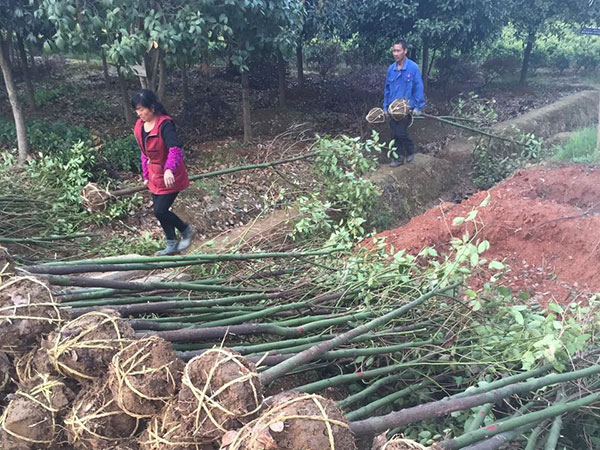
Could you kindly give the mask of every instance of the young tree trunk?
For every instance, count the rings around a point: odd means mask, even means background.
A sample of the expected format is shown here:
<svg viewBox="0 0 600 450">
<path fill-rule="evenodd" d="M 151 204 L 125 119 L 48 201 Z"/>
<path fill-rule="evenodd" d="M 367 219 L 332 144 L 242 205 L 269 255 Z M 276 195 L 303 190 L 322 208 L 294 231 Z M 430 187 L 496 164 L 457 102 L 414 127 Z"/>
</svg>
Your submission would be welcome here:
<svg viewBox="0 0 600 450">
<path fill-rule="evenodd" d="M 119 86 L 120 91 L 121 95 L 121 100 L 125 119 L 127 124 L 133 126 L 135 122 L 132 110 L 129 103 L 130 101 L 128 93 L 125 79 L 121 71 L 121 67 L 117 65 L 117 70 Z"/>
<path fill-rule="evenodd" d="M 432 53 L 431 58 L 429 63 L 427 77 L 429 77 L 431 71 L 436 57 L 437 50 L 435 48 Z"/>
<path fill-rule="evenodd" d="M 166 62 L 164 56 L 164 54 L 161 49 L 159 57 L 159 79 L 157 87 L 157 95 L 159 99 L 164 100 L 165 93 L 166 89 L 166 83 L 167 75 Z"/>
<path fill-rule="evenodd" d="M 8 96 L 11 106 L 16 128 L 18 152 L 18 160 L 19 164 L 24 164 L 28 156 L 29 152 L 24 118 L 14 82 L 8 58 L 6 56 L 7 52 L 2 39 L 0 39 L 0 66 L 3 75 Z"/>
<path fill-rule="evenodd" d="M 600 93 L 599 95 L 599 99 L 598 112 L 599 110 L 598 118 L 597 137 L 597 151 L 599 151 L 600 153 Z"/>
<path fill-rule="evenodd" d="M 252 139 L 251 122 L 251 113 L 249 99 L 249 79 L 247 71 L 242 71 L 241 75 L 242 93 L 242 101 L 243 123 L 244 143 L 248 143 Z"/>
<path fill-rule="evenodd" d="M 190 98 L 189 85 L 187 69 L 187 64 L 184 62 L 181 69 L 182 73 L 182 84 L 183 94 L 184 98 Z"/>
<path fill-rule="evenodd" d="M 423 87 L 426 93 L 428 85 L 429 61 L 429 56 L 430 50 L 428 42 L 426 39 L 423 39 L 422 58 L 422 75 Z"/>
<path fill-rule="evenodd" d="M 31 108 L 35 108 L 35 101 L 34 88 L 32 82 L 31 75 L 28 64 L 27 59 L 27 54 L 22 37 L 19 32 L 16 35 L 17 41 L 17 45 L 23 69 L 24 76 L 25 80 L 26 90 L 26 95 L 28 103 Z"/>
<path fill-rule="evenodd" d="M 528 35 L 527 41 L 524 50 L 521 72 L 520 73 L 520 77 L 519 84 L 525 84 L 527 79 L 527 74 L 530 62 L 530 58 L 535 41 L 536 33 L 535 31 L 530 31 Z"/>
<path fill-rule="evenodd" d="M 154 49 L 153 51 L 153 55 L 151 71 L 150 73 L 147 73 L 147 77 L 149 84 L 149 88 L 155 92 L 157 91 L 158 85 L 158 76 L 160 61 L 160 54 L 158 50 Z"/>
<path fill-rule="evenodd" d="M 31 70 L 32 78 L 34 77 L 37 71 L 37 69 L 35 61 L 34 49 L 33 45 L 28 44 L 30 45 L 26 46 L 28 47 L 28 54 L 30 59 L 29 63 Z"/>
<path fill-rule="evenodd" d="M 284 108 L 286 105 L 286 95 L 285 91 L 286 79 L 285 61 L 281 52 L 278 52 L 277 58 L 278 58 L 277 64 L 278 74 L 278 84 L 279 106 L 280 108 Z"/>
<path fill-rule="evenodd" d="M 105 82 L 105 86 L 107 90 L 110 90 L 111 86 L 110 85 L 110 79 L 106 57 L 104 50 L 101 50 L 101 57 L 102 61 L 104 78 Z"/>
<path fill-rule="evenodd" d="M 304 78 L 303 65 L 303 50 L 302 43 L 303 42 L 299 41 L 296 47 L 297 72 L 298 83 L 299 87 L 303 87 L 305 82 Z"/>
</svg>

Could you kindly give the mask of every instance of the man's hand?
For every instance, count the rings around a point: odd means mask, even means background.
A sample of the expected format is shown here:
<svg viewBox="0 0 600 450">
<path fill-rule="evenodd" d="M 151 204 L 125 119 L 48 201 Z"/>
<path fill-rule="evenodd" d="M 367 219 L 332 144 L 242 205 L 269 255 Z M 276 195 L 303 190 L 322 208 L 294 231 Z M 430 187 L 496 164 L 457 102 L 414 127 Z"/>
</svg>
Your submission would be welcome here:
<svg viewBox="0 0 600 450">
<path fill-rule="evenodd" d="M 415 109 L 412 110 L 412 115 L 414 116 L 418 116 L 422 115 L 422 114 L 421 110 L 415 108 Z"/>
<path fill-rule="evenodd" d="M 163 180 L 164 178 L 164 183 L 167 188 L 169 188 L 173 186 L 175 181 L 174 175 L 170 169 L 167 169 L 164 173 Z"/>
</svg>

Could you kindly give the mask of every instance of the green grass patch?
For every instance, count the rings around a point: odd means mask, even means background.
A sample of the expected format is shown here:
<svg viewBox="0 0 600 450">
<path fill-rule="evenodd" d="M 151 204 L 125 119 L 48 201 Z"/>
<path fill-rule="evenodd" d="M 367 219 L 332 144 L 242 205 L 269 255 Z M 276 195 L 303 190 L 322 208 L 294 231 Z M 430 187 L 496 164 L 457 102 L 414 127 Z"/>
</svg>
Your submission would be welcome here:
<svg viewBox="0 0 600 450">
<path fill-rule="evenodd" d="M 597 163 L 600 158 L 600 153 L 597 148 L 597 129 L 595 126 L 576 131 L 567 142 L 556 148 L 553 158 L 560 161 L 570 161 L 578 163 Z"/>
</svg>

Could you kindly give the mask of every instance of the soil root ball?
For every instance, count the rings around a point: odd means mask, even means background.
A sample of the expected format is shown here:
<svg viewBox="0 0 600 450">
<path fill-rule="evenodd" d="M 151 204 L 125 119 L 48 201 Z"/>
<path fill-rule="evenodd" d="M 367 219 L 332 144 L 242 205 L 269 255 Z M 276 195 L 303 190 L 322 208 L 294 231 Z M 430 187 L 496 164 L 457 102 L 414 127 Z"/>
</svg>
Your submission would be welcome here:
<svg viewBox="0 0 600 450">
<path fill-rule="evenodd" d="M 128 442 L 134 437 L 138 430 L 139 420 L 128 415 L 119 408 L 107 385 L 106 380 L 92 385 L 90 389 L 82 390 L 73 403 L 72 408 L 64 421 L 68 434 L 69 443 L 76 449 L 101 449 L 113 447 L 120 448 L 121 443 Z"/>
<path fill-rule="evenodd" d="M 395 437 L 388 441 L 383 440 L 383 442 L 378 444 L 374 443 L 372 450 L 427 450 L 428 448 L 415 441 L 408 439 Z"/>
<path fill-rule="evenodd" d="M 134 337 L 134 331 L 129 324 L 122 320 L 117 313 L 111 310 L 102 310 L 85 314 L 67 323 L 57 332 L 51 334 L 45 344 L 48 350 L 48 354 L 56 369 L 59 373 L 82 382 L 96 380 L 99 374 L 106 373 L 112 357 L 130 343 Z"/>
<path fill-rule="evenodd" d="M 15 359 L 14 363 L 15 367 L 16 376 L 19 383 L 24 383 L 33 378 L 39 374 L 48 374 L 59 377 L 60 375 L 56 370 L 50 359 L 46 348 L 40 347 L 29 352 Z"/>
<path fill-rule="evenodd" d="M 96 213 L 105 211 L 112 194 L 106 190 L 93 183 L 88 183 L 82 190 L 81 194 L 83 206 L 91 213 Z"/>
<path fill-rule="evenodd" d="M 0 351 L 18 355 L 27 351 L 40 341 L 42 336 L 54 330 L 62 324 L 65 313 L 59 309 L 59 305 L 54 299 L 48 285 L 32 277 L 14 277 L 0 285 Z"/>
<path fill-rule="evenodd" d="M 12 366 L 9 359 L 7 355 L 1 352 L 0 353 L 0 395 L 4 391 L 10 381 L 11 376 Z"/>
<path fill-rule="evenodd" d="M 154 417 L 150 420 L 146 429 L 139 438 L 140 448 L 143 450 L 210 450 L 214 449 L 213 445 L 205 441 L 202 437 L 194 436 L 193 431 L 193 418 L 184 418 L 177 406 L 178 402 L 176 398 L 167 404 L 160 415 Z"/>
<path fill-rule="evenodd" d="M 170 342 L 158 337 L 137 340 L 114 355 L 110 366 L 109 377 L 109 386 L 120 408 L 131 416 L 139 418 L 151 417 L 161 411 L 166 403 L 172 399 L 178 392 L 184 363 L 178 359 Z"/>
<path fill-rule="evenodd" d="M 58 439 L 60 430 L 59 421 L 62 414 L 75 395 L 60 379 L 46 375 L 39 375 L 21 386 L 7 406 L 0 420 L 0 440 L 8 449 L 33 448 L 50 448 Z"/>
<path fill-rule="evenodd" d="M 203 437 L 210 441 L 218 441 L 227 430 L 237 429 L 254 418 L 261 407 L 263 398 L 261 384 L 254 364 L 246 360 L 238 353 L 226 348 L 215 348 L 205 352 L 189 361 L 184 370 L 182 381 L 182 387 L 179 397 L 179 407 L 184 415 L 192 418 L 194 423 L 194 435 Z"/>
<path fill-rule="evenodd" d="M 244 426 L 240 431 L 227 433 L 223 438 L 221 450 L 265 450 L 269 449 L 288 450 L 356 450 L 354 437 L 342 413 L 333 401 L 317 395 L 286 392 L 275 396 L 273 405 L 256 420 Z"/>
</svg>

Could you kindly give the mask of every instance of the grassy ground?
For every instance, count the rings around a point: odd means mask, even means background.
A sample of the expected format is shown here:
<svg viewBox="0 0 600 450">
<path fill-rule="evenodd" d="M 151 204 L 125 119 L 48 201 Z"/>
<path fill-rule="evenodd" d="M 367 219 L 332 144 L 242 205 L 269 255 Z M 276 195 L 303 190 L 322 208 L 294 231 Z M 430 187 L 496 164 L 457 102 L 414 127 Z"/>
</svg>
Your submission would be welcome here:
<svg viewBox="0 0 600 450">
<path fill-rule="evenodd" d="M 561 161 L 569 161 L 579 163 L 597 163 L 600 159 L 600 149 L 597 148 L 597 127 L 589 127 L 575 132 L 567 142 L 562 145 L 557 147 L 554 156 L 555 159 Z"/>
</svg>

